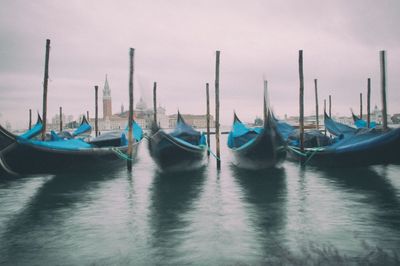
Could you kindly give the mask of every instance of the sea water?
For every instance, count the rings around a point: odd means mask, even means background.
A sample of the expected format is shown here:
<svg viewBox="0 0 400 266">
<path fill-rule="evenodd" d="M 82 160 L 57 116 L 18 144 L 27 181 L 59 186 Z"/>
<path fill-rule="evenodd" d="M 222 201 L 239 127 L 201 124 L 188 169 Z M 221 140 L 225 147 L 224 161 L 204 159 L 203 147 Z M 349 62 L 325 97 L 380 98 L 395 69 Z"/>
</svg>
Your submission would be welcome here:
<svg viewBox="0 0 400 266">
<path fill-rule="evenodd" d="M 222 139 L 221 171 L 216 170 L 215 158 L 211 156 L 206 167 L 200 170 L 182 173 L 160 173 L 148 153 L 146 140 L 142 144 L 131 174 L 124 167 L 86 174 L 34 176 L 0 180 L 0 264 L 9 265 L 255 265 L 275 265 L 320 264 L 324 265 L 359 264 L 395 265 L 400 263 L 400 165 L 390 165 L 348 169 L 324 169 L 308 166 L 303 167 L 294 162 L 284 162 L 280 168 L 254 172 L 237 169 L 230 164 L 230 154 L 225 145 L 226 135 Z"/>
</svg>

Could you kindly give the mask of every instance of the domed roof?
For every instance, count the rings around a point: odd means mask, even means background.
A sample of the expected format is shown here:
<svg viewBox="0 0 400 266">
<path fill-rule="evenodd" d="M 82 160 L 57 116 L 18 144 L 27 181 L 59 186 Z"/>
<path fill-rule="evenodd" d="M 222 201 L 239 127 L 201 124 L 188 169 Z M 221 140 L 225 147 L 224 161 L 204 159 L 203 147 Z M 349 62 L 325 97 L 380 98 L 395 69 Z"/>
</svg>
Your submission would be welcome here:
<svg viewBox="0 0 400 266">
<path fill-rule="evenodd" d="M 140 98 L 140 100 L 136 105 L 136 109 L 139 110 L 143 111 L 147 109 L 147 105 L 146 104 L 143 100 L 143 98 Z"/>
<path fill-rule="evenodd" d="M 165 108 L 160 105 L 160 106 L 157 107 L 157 113 L 161 114 L 165 114 L 166 110 Z"/>
</svg>

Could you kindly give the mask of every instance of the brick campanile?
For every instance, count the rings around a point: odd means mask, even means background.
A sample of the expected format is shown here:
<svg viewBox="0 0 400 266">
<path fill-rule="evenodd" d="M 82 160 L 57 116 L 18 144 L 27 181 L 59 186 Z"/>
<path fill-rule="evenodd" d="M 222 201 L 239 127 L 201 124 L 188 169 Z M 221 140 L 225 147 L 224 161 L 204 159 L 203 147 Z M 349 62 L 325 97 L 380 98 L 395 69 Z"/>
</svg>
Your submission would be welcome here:
<svg viewBox="0 0 400 266">
<path fill-rule="evenodd" d="M 110 118 L 112 115 L 112 106 L 111 91 L 109 87 L 107 76 L 106 74 L 106 77 L 103 92 L 103 119 Z"/>
</svg>

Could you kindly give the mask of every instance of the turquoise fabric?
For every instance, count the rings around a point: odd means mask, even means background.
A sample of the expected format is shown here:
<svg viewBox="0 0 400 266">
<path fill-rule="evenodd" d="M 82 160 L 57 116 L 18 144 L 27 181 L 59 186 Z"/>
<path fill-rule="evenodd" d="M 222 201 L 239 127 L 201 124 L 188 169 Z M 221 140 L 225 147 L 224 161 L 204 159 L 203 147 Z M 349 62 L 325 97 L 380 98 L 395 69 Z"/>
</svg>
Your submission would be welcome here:
<svg viewBox="0 0 400 266">
<path fill-rule="evenodd" d="M 327 115 L 325 113 L 325 117 L 324 121 L 325 127 L 328 131 L 330 133 L 336 136 L 342 137 L 355 134 L 355 133 L 357 129 L 341 123 L 335 121 Z"/>
<path fill-rule="evenodd" d="M 57 135 L 57 133 L 52 130 L 51 129 L 50 135 L 51 133 L 51 140 L 54 141 L 58 141 L 63 139 L 61 138 Z"/>
<path fill-rule="evenodd" d="M 233 139 L 234 138 L 242 136 L 246 134 L 251 130 L 242 123 L 237 121 L 235 121 L 233 125 L 231 131 Z"/>
<path fill-rule="evenodd" d="M 285 141 L 288 141 L 290 135 L 291 136 L 294 132 L 295 134 L 296 129 L 292 126 L 284 121 L 278 120 L 275 117 L 275 123 L 277 127 L 277 130 L 282 137 Z"/>
<path fill-rule="evenodd" d="M 125 146 L 128 145 L 128 140 L 125 133 L 122 133 L 121 136 L 121 146 Z"/>
<path fill-rule="evenodd" d="M 92 126 L 91 128 L 90 124 L 85 123 L 81 125 L 72 133 L 73 136 L 77 136 L 84 133 L 92 130 Z"/>
<path fill-rule="evenodd" d="M 376 129 L 366 129 L 366 131 L 361 131 L 356 133 L 352 135 L 349 135 L 333 144 L 327 147 L 326 150 L 332 150 L 338 153 L 342 152 L 357 151 L 367 150 L 371 148 L 378 147 L 386 143 L 390 143 L 394 140 L 400 138 L 400 128 L 395 128 L 397 129 L 392 129 L 386 132 L 377 131 Z"/>
<path fill-rule="evenodd" d="M 193 127 L 185 123 L 183 119 L 181 118 L 182 119 L 178 119 L 177 122 L 176 126 L 173 132 L 171 132 L 171 135 L 175 137 L 182 135 L 182 134 L 194 136 L 199 136 L 200 134 L 200 132 L 196 131 Z"/>
<path fill-rule="evenodd" d="M 207 141 L 206 137 L 204 133 L 202 133 L 201 136 L 200 141 L 200 145 L 207 145 Z"/>
<path fill-rule="evenodd" d="M 367 121 L 366 121 L 362 119 L 359 119 L 354 122 L 356 123 L 354 123 L 357 128 L 367 128 Z M 376 128 L 376 122 L 372 121 L 370 123 L 370 128 Z"/>
<path fill-rule="evenodd" d="M 21 143 L 29 144 L 35 146 L 48 148 L 52 149 L 63 150 L 74 150 L 87 149 L 92 147 L 92 145 L 87 143 L 80 139 L 70 139 L 66 140 L 50 141 L 36 141 L 28 140 L 21 138 L 16 139 Z"/>
<path fill-rule="evenodd" d="M 256 135 L 257 135 L 261 133 L 264 129 L 262 128 L 250 128 L 245 126 L 244 124 L 237 120 L 235 120 L 231 130 L 228 136 L 228 140 L 227 143 L 228 147 L 232 149 L 236 149 L 243 146 L 246 146 L 254 140 Z M 256 134 L 255 136 L 254 134 L 255 132 Z"/>
<path fill-rule="evenodd" d="M 177 122 L 176 126 L 173 132 L 172 131 L 169 135 L 173 137 L 185 145 L 188 144 L 192 145 L 194 147 L 200 147 L 200 145 L 202 145 L 206 144 L 206 142 L 205 138 L 201 132 L 197 131 L 191 126 L 185 123 L 185 122 L 181 115 L 178 112 Z"/>
<path fill-rule="evenodd" d="M 139 124 L 137 124 L 134 120 L 133 122 L 133 135 L 136 141 L 138 141 L 142 140 L 143 136 L 143 131 Z M 125 130 L 125 134 L 128 135 L 128 133 L 129 127 L 127 126 Z"/>
<path fill-rule="evenodd" d="M 42 123 L 36 123 L 35 126 L 26 132 L 20 135 L 20 137 L 25 139 L 29 139 L 37 135 L 42 131 L 43 125 Z"/>
</svg>

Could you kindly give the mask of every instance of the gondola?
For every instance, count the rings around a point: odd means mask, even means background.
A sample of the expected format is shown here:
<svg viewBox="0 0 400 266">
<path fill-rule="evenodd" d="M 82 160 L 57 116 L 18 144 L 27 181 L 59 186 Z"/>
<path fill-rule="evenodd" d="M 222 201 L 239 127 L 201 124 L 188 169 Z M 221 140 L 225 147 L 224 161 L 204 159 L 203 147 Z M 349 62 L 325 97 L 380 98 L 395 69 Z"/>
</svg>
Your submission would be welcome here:
<svg viewBox="0 0 400 266">
<path fill-rule="evenodd" d="M 386 130 L 386 131 L 374 129 L 355 129 L 342 124 L 335 121 L 325 114 L 325 123 L 327 130 L 338 136 L 334 140 L 332 144 L 324 147 L 317 147 L 307 148 L 302 152 L 298 146 L 289 146 L 290 157 L 296 160 L 309 164 L 313 164 L 318 166 L 331 167 L 343 167 L 364 166 L 380 164 L 400 163 L 400 128 Z"/>
<path fill-rule="evenodd" d="M 197 169 L 203 166 L 205 161 L 206 145 L 206 139 L 204 134 L 197 131 L 185 122 L 180 113 L 178 111 L 176 126 L 173 132 L 169 133 L 166 132 L 154 124 L 151 131 L 151 135 L 148 140 L 148 145 L 151 156 L 161 171 L 181 171 Z"/>
<path fill-rule="evenodd" d="M 359 117 L 352 112 L 352 116 L 354 123 L 354 125 L 358 128 L 367 128 L 368 126 L 367 121 Z M 374 121 L 370 121 L 369 129 L 370 128 L 375 128 L 376 126 L 376 122 Z"/>
<path fill-rule="evenodd" d="M 126 126 L 124 136 L 123 134 L 122 136 L 120 131 L 112 131 L 104 133 L 97 137 L 88 141 L 88 142 L 96 147 L 118 146 L 121 142 L 121 137 L 128 135 L 128 126 L 127 128 Z M 135 121 L 133 124 L 133 132 L 134 138 L 136 141 L 140 141 L 143 137 L 143 131 L 139 124 L 138 125 Z"/>
<path fill-rule="evenodd" d="M 228 147 L 233 155 L 233 164 L 240 168 L 254 170 L 269 168 L 279 166 L 284 160 L 286 156 L 286 144 L 283 138 L 277 130 L 274 119 L 269 111 L 266 120 L 262 128 L 250 128 L 243 124 L 234 112 L 234 120 L 232 128 L 228 136 Z"/>
<path fill-rule="evenodd" d="M 288 146 L 292 146 L 299 147 L 300 143 L 300 133 L 299 129 L 294 128 L 293 126 L 284 121 L 278 119 L 274 117 L 275 125 L 276 123 L 277 130 L 286 142 Z M 326 146 L 332 144 L 332 139 L 324 134 L 319 130 L 315 129 L 313 130 L 309 130 L 304 133 L 304 139 L 303 143 L 304 147 L 308 148 L 321 147 Z"/>
<path fill-rule="evenodd" d="M 40 134 L 42 130 L 43 126 L 42 120 L 39 114 L 38 115 L 38 116 L 36 124 L 30 129 L 23 133 L 24 134 L 19 135 L 20 138 L 27 139 L 31 139 Z M 9 141 L 5 138 L 0 137 L 0 150 L 1 150 L 7 146 L 9 145 Z"/>
<path fill-rule="evenodd" d="M 30 139 L 31 139 L 35 137 L 40 134 L 43 128 L 43 123 L 42 119 L 38 113 L 37 120 L 36 124 L 32 127 L 32 128 L 28 130 L 24 133 L 20 135 L 21 138 Z"/>
<path fill-rule="evenodd" d="M 122 158 L 126 158 L 126 154 L 128 146 L 126 134 L 122 133 L 119 138 L 119 142 L 112 146 L 106 146 L 99 142 L 97 146 L 94 139 L 91 144 L 81 139 L 72 139 L 52 141 L 29 140 L 13 134 L 0 126 L 0 142 L 4 143 L 1 148 L 0 153 L 0 166 L 4 172 L 13 175 L 46 174 L 53 174 L 73 172 L 82 172 L 93 169 L 104 168 L 123 162 Z M 142 133 L 138 134 L 134 133 L 133 158 L 136 158 L 139 144 L 141 140 Z"/>
<path fill-rule="evenodd" d="M 326 130 L 332 135 L 341 139 L 342 138 L 346 136 L 350 136 L 354 135 L 357 131 L 357 129 L 348 125 L 338 122 L 334 120 L 325 112 L 324 115 L 324 122 Z"/>
<path fill-rule="evenodd" d="M 92 128 L 88 121 L 87 122 L 86 116 L 83 116 L 81 123 L 78 128 L 77 128 L 71 133 L 67 131 L 64 131 L 57 133 L 53 131 L 50 132 L 50 140 L 73 139 L 71 138 L 82 137 L 89 137 L 92 131 Z"/>
</svg>

